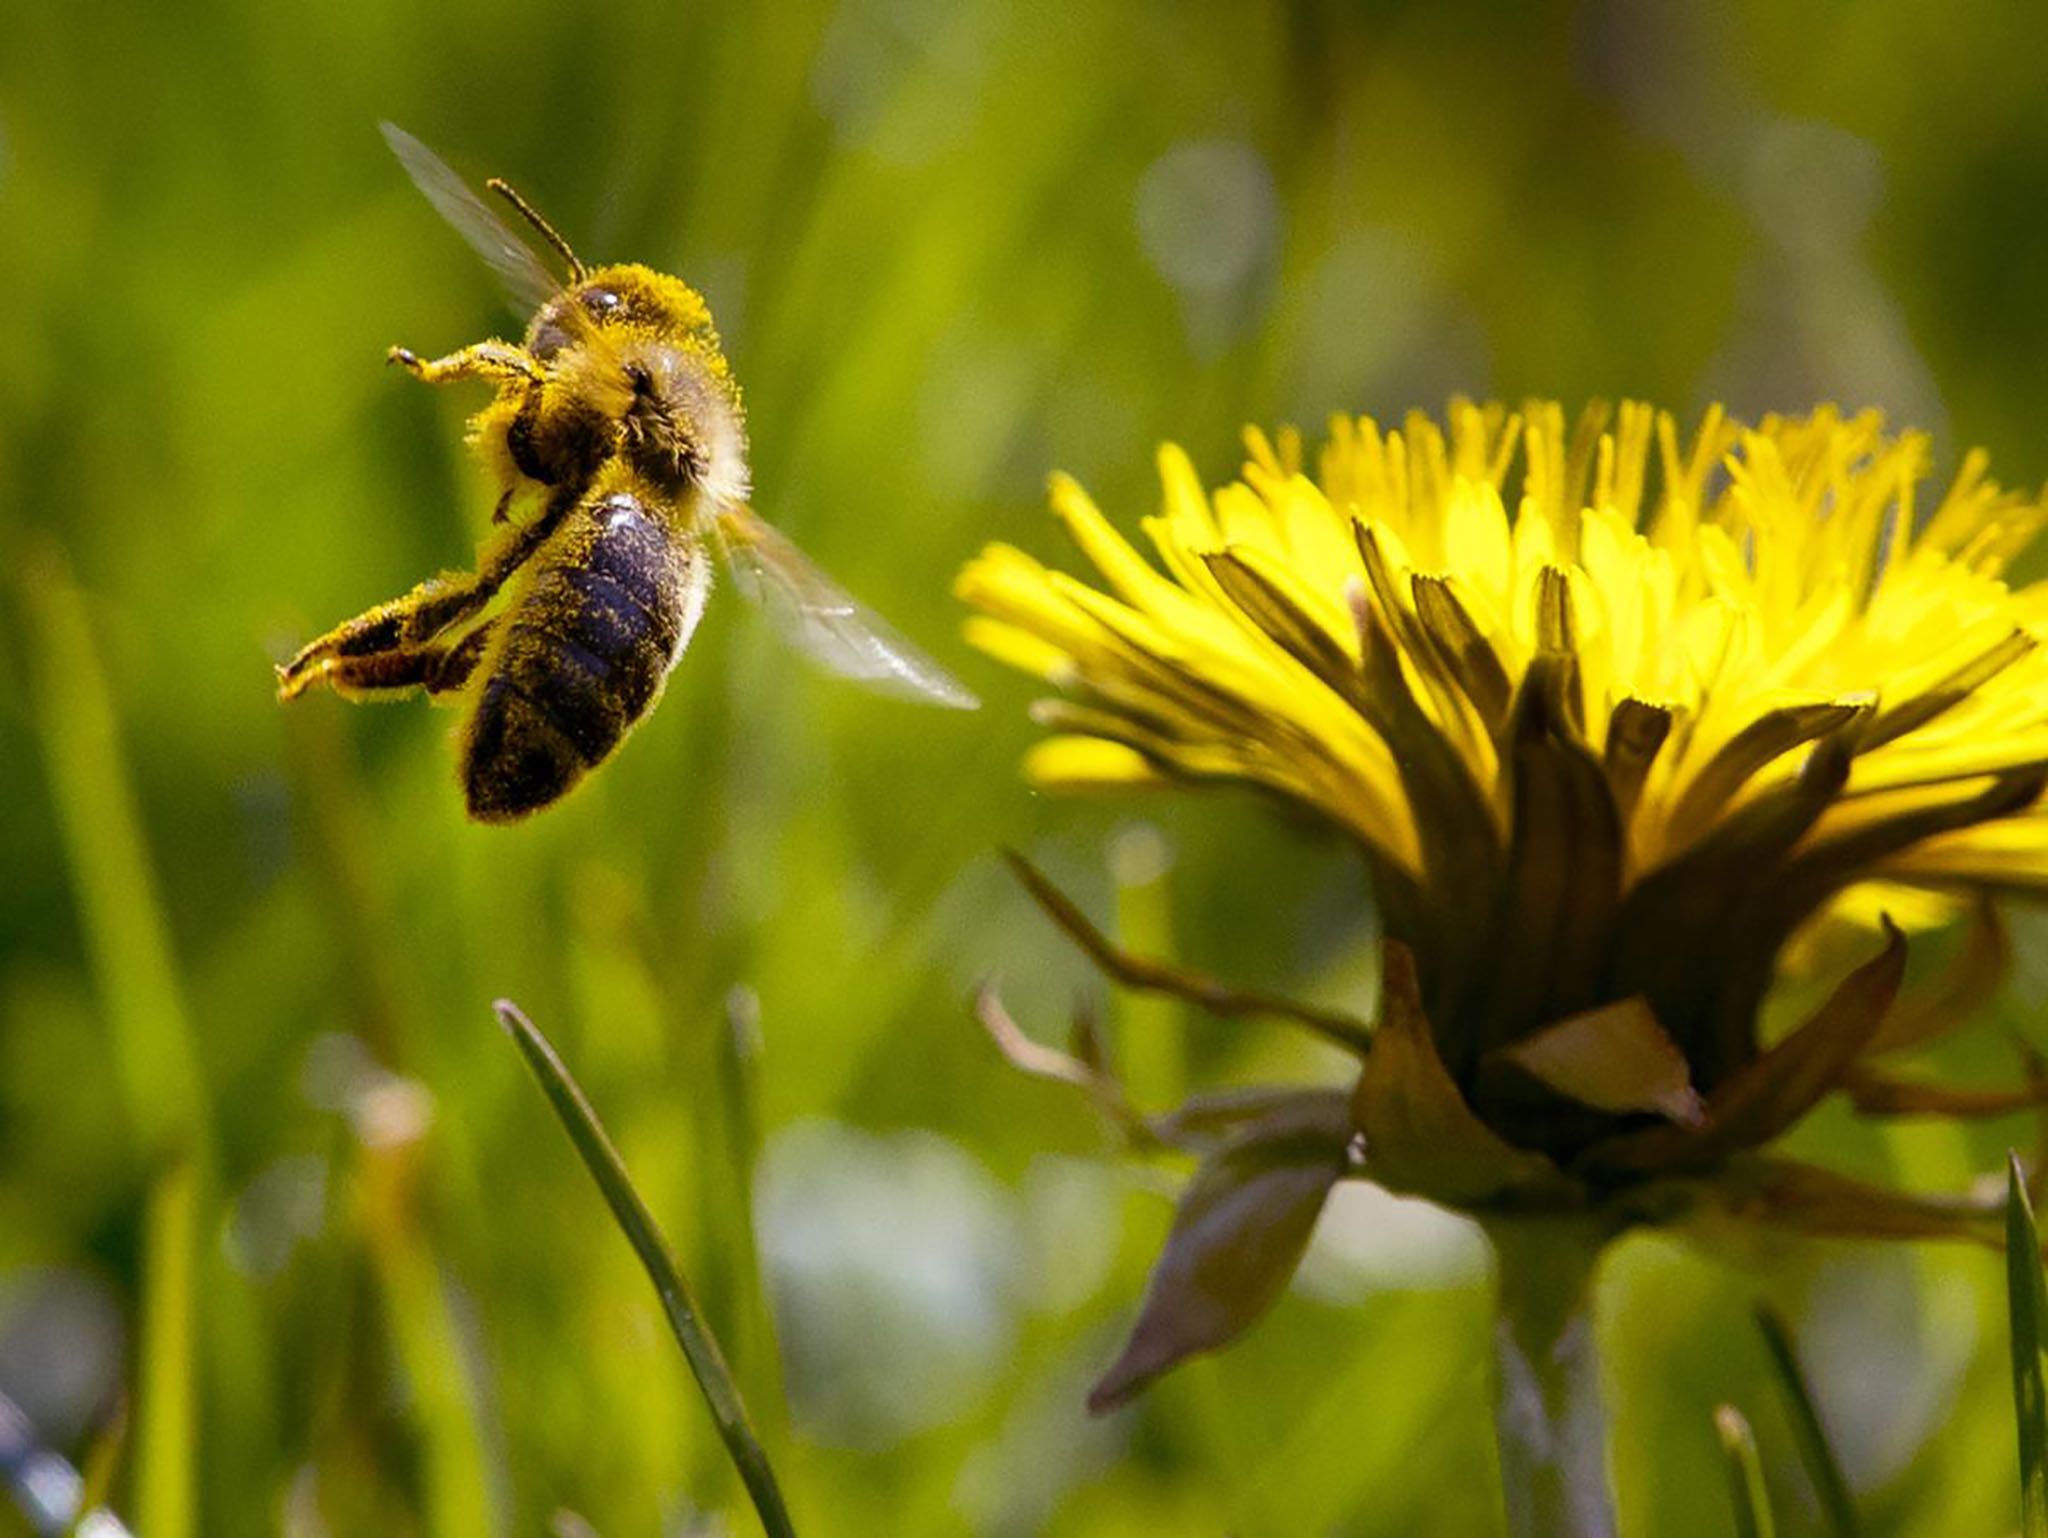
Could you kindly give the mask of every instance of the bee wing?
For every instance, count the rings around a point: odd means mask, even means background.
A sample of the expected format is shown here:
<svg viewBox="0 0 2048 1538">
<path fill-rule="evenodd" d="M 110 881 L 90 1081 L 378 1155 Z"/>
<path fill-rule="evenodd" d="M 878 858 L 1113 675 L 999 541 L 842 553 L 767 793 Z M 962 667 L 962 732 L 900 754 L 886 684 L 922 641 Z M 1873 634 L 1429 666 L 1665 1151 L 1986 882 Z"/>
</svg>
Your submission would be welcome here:
<svg viewBox="0 0 2048 1538">
<path fill-rule="evenodd" d="M 787 538 L 743 505 L 714 511 L 707 520 L 740 589 L 765 608 L 776 627 L 790 643 L 829 670 L 892 696 L 958 709 L 978 709 L 979 700 L 944 669 L 830 579 Z"/>
<path fill-rule="evenodd" d="M 534 311 L 560 291 L 560 285 L 538 257 L 444 161 L 418 140 L 389 121 L 379 123 L 383 136 L 415 185 L 446 220 L 498 275 L 515 301 Z"/>
</svg>

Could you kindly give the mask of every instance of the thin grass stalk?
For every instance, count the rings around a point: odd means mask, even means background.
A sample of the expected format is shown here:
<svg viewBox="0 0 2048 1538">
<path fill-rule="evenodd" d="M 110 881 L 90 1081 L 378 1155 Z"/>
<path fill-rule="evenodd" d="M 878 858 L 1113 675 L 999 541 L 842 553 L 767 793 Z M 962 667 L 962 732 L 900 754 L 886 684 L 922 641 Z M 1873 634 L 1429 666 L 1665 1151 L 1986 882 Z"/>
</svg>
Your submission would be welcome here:
<svg viewBox="0 0 2048 1538">
<path fill-rule="evenodd" d="M 1734 1531 L 1738 1538 L 1775 1538 L 1775 1527 L 1756 1444 L 1749 1423 L 1733 1405 L 1719 1405 L 1714 1414 L 1715 1427 L 1724 1451 L 1735 1516 Z"/>
<path fill-rule="evenodd" d="M 197 1170 L 189 1158 L 176 1158 L 165 1166 L 151 1189 L 146 1205 L 143 1295 L 137 1401 L 140 1410 L 135 1495 L 135 1521 L 142 1532 L 176 1538 L 196 1531 L 196 1470 L 195 1275 L 200 1191 Z"/>
<path fill-rule="evenodd" d="M 1753 1312 L 1787 1405 L 1801 1459 L 1819 1499 L 1826 1528 L 1832 1538 L 1857 1538 L 1862 1529 L 1848 1482 L 1830 1443 L 1798 1363 L 1789 1330 L 1776 1313 L 1761 1304 Z"/>
<path fill-rule="evenodd" d="M 459 1332 L 446 1280 L 417 1219 L 417 1145 L 408 1143 L 368 1150 L 363 1170 L 360 1220 L 400 1365 L 410 1389 L 410 1415 L 420 1437 L 421 1471 L 427 1532 L 447 1536 L 500 1533 L 507 1530 L 483 1430 L 478 1391 Z"/>
<path fill-rule="evenodd" d="M 11 1495 L 24 1527 L 41 1538 L 71 1538 L 84 1532 L 91 1538 L 132 1538 L 131 1532 L 104 1505 L 113 1465 L 110 1455 L 120 1440 L 120 1419 L 94 1443 L 85 1469 L 76 1468 L 61 1454 L 40 1443 L 38 1429 L 16 1403 L 0 1391 L 0 1485 Z"/>
<path fill-rule="evenodd" d="M 91 1538 L 134 1538 L 127 1526 L 115 1516 L 109 1503 L 127 1440 L 128 1417 L 125 1403 L 118 1403 L 95 1435 L 83 1458 L 79 1472 L 77 1513 L 67 1533 Z"/>
<path fill-rule="evenodd" d="M 495 1003 L 496 1016 L 522 1053 L 654 1285 L 673 1332 L 711 1412 L 724 1445 L 770 1538 L 794 1538 L 794 1529 L 768 1459 L 745 1409 L 736 1381 L 665 1238 L 634 1187 L 620 1157 L 589 1102 L 552 1045 L 510 1000 Z"/>
<path fill-rule="evenodd" d="M 789 1435 L 790 1417 L 782 1385 L 780 1349 L 762 1275 L 754 1199 L 760 1143 L 760 1061 L 762 1046 L 758 999 L 749 988 L 732 989 L 725 1000 L 725 1029 L 717 1034 L 716 1062 L 731 1199 L 733 1259 L 738 1295 L 734 1302 L 740 1329 L 735 1338 L 750 1401 L 772 1440 L 783 1444 Z"/>
<path fill-rule="evenodd" d="M 2044 1361 L 2044 1331 L 2048 1331 L 2048 1287 L 2044 1287 L 2038 1231 L 2017 1154 L 2010 1157 L 2006 1232 L 2011 1343 L 2023 1538 L 2048 1538 L 2048 1361 Z"/>
</svg>

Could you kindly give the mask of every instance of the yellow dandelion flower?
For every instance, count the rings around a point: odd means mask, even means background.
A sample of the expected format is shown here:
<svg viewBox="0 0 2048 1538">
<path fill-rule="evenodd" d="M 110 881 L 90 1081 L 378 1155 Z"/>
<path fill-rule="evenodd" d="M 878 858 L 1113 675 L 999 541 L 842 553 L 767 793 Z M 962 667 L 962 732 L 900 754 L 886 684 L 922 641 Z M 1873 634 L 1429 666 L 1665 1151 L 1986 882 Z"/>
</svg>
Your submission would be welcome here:
<svg viewBox="0 0 2048 1538">
<path fill-rule="evenodd" d="M 2003 966 L 2003 938 L 1987 894 L 2048 889 L 2047 585 L 2012 586 L 2006 568 L 2048 520 L 2048 503 L 1992 484 L 1980 453 L 1932 500 L 1928 440 L 1833 408 L 1745 425 L 1714 408 L 1691 434 L 1641 403 L 1584 413 L 1455 402 L 1444 421 L 1337 419 L 1311 476 L 1298 435 L 1251 432 L 1241 479 L 1210 492 L 1179 448 L 1161 450 L 1162 508 L 1140 524 L 1151 554 L 1140 554 L 1071 479 L 1053 480 L 1052 508 L 1097 574 L 1085 581 L 1007 545 L 992 545 L 959 575 L 975 645 L 1055 687 L 1026 773 L 1048 788 L 1237 783 L 1307 809 L 1357 845 L 1369 867 L 1390 951 L 1373 1031 L 1301 1012 L 1302 1022 L 1357 1046 L 1364 1065 L 1340 1115 L 1306 1100 L 1237 1127 L 1229 1171 L 1212 1160 L 1184 1203 L 1182 1233 L 1220 1232 L 1199 1202 L 1287 1169 L 1290 1223 L 1351 1167 L 1330 1152 L 1339 1137 L 1370 1178 L 1479 1211 L 1595 1213 L 1603 1233 L 1720 1197 L 1750 1215 L 1839 1232 L 1951 1233 L 1978 1223 L 1978 1211 L 1898 1197 L 1756 1152 L 1825 1095 L 1846 1090 L 1864 1109 L 2008 1109 L 2040 1098 L 1901 1089 L 1873 1061 L 1953 1025 Z M 1240 995 L 1116 953 L 1030 874 L 1047 906 L 1126 982 L 1178 989 L 1213 1007 Z M 1922 994 L 1901 996 L 1905 931 L 1973 915 L 1950 974 Z M 1758 1030 L 1767 994 L 1790 966 L 1833 968 L 1833 996 L 1778 1040 Z M 1139 1341 L 1103 1389 L 1105 1403 L 1244 1321 Z M 1278 1164 L 1242 1152 L 1268 1133 Z"/>
</svg>

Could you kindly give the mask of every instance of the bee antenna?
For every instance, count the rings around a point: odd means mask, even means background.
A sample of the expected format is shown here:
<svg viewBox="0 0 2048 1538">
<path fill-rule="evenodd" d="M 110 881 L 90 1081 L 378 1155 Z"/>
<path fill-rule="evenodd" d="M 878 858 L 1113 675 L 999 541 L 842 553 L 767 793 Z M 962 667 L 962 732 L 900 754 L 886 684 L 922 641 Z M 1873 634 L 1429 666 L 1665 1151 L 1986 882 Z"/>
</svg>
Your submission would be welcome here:
<svg viewBox="0 0 2048 1538">
<path fill-rule="evenodd" d="M 530 224 L 563 259 L 567 267 L 570 283 L 580 283 L 585 278 L 587 270 L 565 240 L 536 209 L 505 181 L 495 177 L 488 180 L 487 187 L 507 201 L 514 210 Z"/>
</svg>

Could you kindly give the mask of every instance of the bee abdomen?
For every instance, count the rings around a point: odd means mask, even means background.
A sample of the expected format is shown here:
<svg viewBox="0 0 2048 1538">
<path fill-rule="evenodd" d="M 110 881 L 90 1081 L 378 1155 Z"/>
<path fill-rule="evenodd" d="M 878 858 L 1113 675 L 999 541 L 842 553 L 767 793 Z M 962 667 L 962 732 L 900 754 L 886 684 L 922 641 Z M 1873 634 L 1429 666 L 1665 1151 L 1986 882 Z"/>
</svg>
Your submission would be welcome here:
<svg viewBox="0 0 2048 1538">
<path fill-rule="evenodd" d="M 466 737 L 462 771 L 471 816 L 490 822 L 517 818 L 551 803 L 611 752 L 653 704 L 701 612 L 709 577 L 703 550 L 694 539 L 677 535 L 637 497 L 619 492 L 581 506 L 537 558 L 536 569 L 499 622 L 506 632 L 480 690 Z"/>
</svg>

